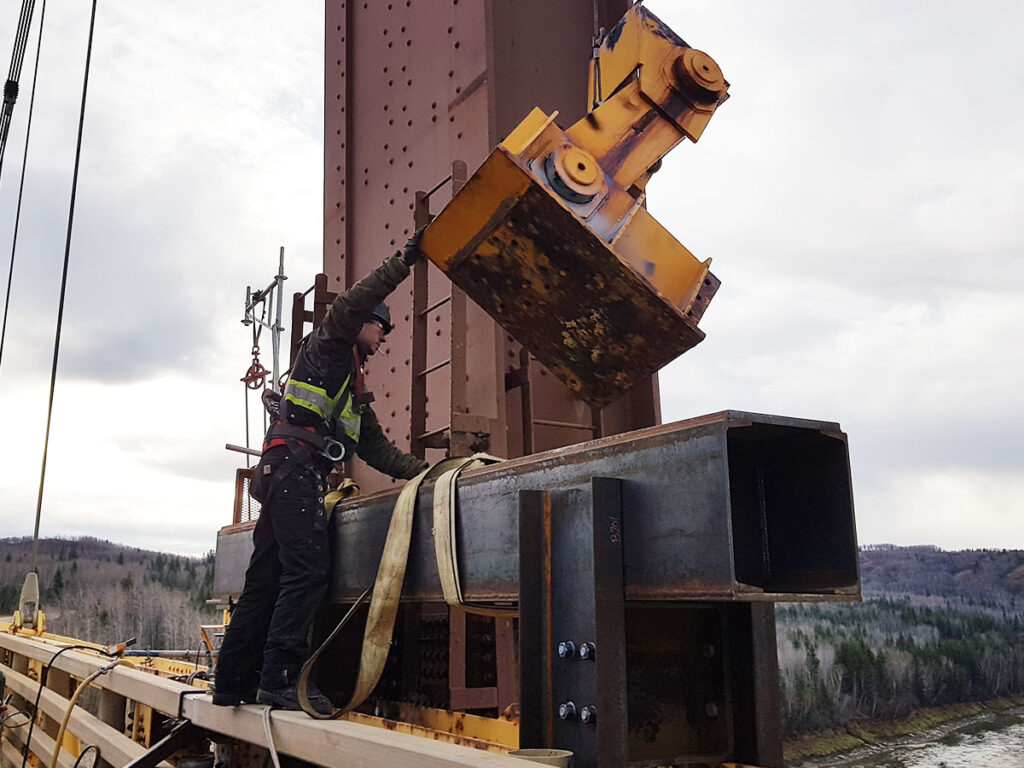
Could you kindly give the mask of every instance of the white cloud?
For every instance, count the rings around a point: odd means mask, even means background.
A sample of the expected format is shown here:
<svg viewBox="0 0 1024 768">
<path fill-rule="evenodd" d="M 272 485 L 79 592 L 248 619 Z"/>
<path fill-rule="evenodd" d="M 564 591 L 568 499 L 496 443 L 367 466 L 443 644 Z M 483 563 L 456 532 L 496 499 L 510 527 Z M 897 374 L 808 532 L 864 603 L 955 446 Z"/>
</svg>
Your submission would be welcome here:
<svg viewBox="0 0 1024 768">
<path fill-rule="evenodd" d="M 53 419 L 41 531 L 43 535 L 89 534 L 156 549 L 198 553 L 214 547 L 216 530 L 230 521 L 234 470 L 245 458 L 224 451 L 225 442 L 245 443 L 242 375 L 250 363 L 251 332 L 240 325 L 245 285 L 264 287 L 277 269 L 278 246 L 286 246 L 287 293 L 305 288 L 320 267 L 322 206 L 323 7 L 250 2 L 202 3 L 195 0 L 174 5 L 126 2 L 101 4 L 97 22 L 60 364 Z M 89 7 L 53 0 L 49 1 L 11 309 L 0 382 L 10 440 L 0 441 L 0 536 L 31 535 L 42 450 L 46 400 Z M 0 197 L 0 243 L 9 243 L 27 114 L 34 34 L 6 154 Z M 269 366 L 269 337 L 263 335 L 264 361 Z M 0 50 L 11 49 L 4 26 Z M 261 412 L 253 401 L 254 424 Z"/>
<path fill-rule="evenodd" d="M 667 420 L 730 408 L 840 421 L 849 436 L 862 541 L 1024 547 L 1024 530 L 1006 522 L 1020 508 L 1018 479 L 1024 475 L 1024 443 L 1018 431 L 1024 417 L 1024 347 L 1018 342 L 1024 329 L 1024 236 L 1016 209 L 1024 191 L 1024 114 L 1008 94 L 1018 92 L 1024 70 L 1008 14 L 1021 22 L 1022 10 L 1001 5 L 986 16 L 956 5 L 914 2 L 897 6 L 793 3 L 758 6 L 722 2 L 710 6 L 650 2 L 649 6 L 691 43 L 713 54 L 732 84 L 733 97 L 716 114 L 700 143 L 675 150 L 650 186 L 650 209 L 700 258 L 713 257 L 722 288 L 701 323 L 709 338 L 662 373 L 663 414 Z M 967 524 L 939 511 L 960 507 Z"/>
<path fill-rule="evenodd" d="M 946 549 L 981 548 L 1019 548 L 1024 536 L 1024 517 L 1020 500 L 1024 494 L 1024 478 L 1019 471 L 910 471 L 902 469 L 897 472 L 885 472 L 874 484 L 855 486 L 859 535 L 861 542 L 884 542 L 902 544 L 931 543 Z"/>
</svg>

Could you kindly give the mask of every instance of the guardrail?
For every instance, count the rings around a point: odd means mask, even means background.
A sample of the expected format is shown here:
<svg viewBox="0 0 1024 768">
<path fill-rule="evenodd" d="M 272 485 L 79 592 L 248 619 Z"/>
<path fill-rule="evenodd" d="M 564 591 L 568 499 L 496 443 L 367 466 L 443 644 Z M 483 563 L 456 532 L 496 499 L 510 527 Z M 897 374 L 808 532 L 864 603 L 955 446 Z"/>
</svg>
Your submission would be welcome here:
<svg viewBox="0 0 1024 768">
<path fill-rule="evenodd" d="M 40 766 L 52 766 L 57 751 L 56 768 L 75 768 L 87 749 L 94 747 L 100 752 L 98 766 L 130 766 L 134 768 L 175 768 L 187 761 L 189 765 L 215 764 L 212 741 L 220 743 L 216 761 L 237 768 L 263 765 L 269 743 L 264 722 L 266 707 L 251 705 L 230 708 L 213 706 L 203 680 L 193 679 L 192 684 L 173 679 L 197 667 L 167 660 L 134 658 L 111 668 L 111 658 L 101 655 L 99 646 L 52 635 L 12 634 L 9 624 L 0 623 L 0 668 L 12 699 L 6 710 L 0 750 L 0 767 L 21 766 L 26 748 Z M 448 718 L 449 731 L 355 713 L 333 721 L 314 720 L 302 713 L 276 710 L 268 714 L 269 729 L 276 752 L 329 768 L 446 768 L 465 765 L 481 768 L 522 768 L 522 761 L 506 755 L 518 731 L 511 723 L 483 726 L 484 719 L 458 713 L 437 713 L 436 717 Z M 202 738 L 182 739 L 172 744 L 164 735 L 185 720 L 203 731 Z M 505 743 L 471 737 L 474 723 Z M 82 681 L 100 672 L 76 704 L 73 698 Z M 30 744 L 28 735 L 35 697 L 39 696 Z M 62 736 L 60 725 L 66 716 L 67 726 Z"/>
</svg>

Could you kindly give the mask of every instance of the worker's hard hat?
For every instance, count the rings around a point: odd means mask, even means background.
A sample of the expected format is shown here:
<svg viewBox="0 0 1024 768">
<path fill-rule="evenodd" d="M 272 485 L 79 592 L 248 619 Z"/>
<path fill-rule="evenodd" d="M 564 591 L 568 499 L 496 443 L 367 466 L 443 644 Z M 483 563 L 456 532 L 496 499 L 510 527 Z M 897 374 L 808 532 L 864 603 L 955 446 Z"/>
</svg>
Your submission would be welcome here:
<svg viewBox="0 0 1024 768">
<path fill-rule="evenodd" d="M 383 327 L 385 334 L 390 333 L 393 328 L 391 321 L 391 316 L 390 311 L 386 304 L 381 303 L 371 311 L 368 321 L 378 321 Z"/>
</svg>

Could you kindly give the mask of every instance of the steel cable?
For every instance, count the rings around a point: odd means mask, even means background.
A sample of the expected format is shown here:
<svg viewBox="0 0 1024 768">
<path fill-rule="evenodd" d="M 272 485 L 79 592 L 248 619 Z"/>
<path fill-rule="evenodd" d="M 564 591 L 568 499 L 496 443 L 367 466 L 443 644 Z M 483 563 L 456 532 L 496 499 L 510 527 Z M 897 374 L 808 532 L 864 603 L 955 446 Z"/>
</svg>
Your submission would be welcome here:
<svg viewBox="0 0 1024 768">
<path fill-rule="evenodd" d="M 52 419 L 52 412 L 67 282 L 74 214 L 80 165 L 85 113 L 97 3 L 97 0 L 92 0 L 89 30 L 75 156 L 62 276 L 49 390 L 47 416 L 35 521 L 32 560 L 32 570 L 36 569 L 39 529 L 44 488 L 49 439 Z"/>
<path fill-rule="evenodd" d="M 18 26 L 15 38 L 8 78 L 4 85 L 3 102 L 3 107 L 0 113 L 0 175 L 2 175 L 3 159 L 11 120 L 18 93 L 18 85 L 31 24 L 31 20 L 34 8 L 34 0 L 23 0 L 20 13 Z"/>
<path fill-rule="evenodd" d="M 19 228 L 27 163 L 27 158 L 34 108 L 43 30 L 45 18 L 46 0 L 43 0 L 41 7 L 37 47 L 34 66 L 24 147 L 12 241 L 2 325 L 0 329 L 0 366 L 2 366 L 3 353 L 10 302 L 13 273 Z M 2 151 L 0 151 L 0 166 L 2 166 Z"/>
</svg>

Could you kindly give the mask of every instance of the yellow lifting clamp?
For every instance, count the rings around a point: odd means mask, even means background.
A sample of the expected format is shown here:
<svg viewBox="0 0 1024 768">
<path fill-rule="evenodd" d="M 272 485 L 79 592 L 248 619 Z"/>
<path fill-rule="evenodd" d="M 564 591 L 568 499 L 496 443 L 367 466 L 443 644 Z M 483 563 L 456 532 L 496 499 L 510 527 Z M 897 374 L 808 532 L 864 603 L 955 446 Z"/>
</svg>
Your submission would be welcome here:
<svg viewBox="0 0 1024 768">
<path fill-rule="evenodd" d="M 554 123 L 556 116 L 536 109 L 498 146 L 426 230 L 420 244 L 427 257 L 569 387 L 591 406 L 602 407 L 703 339 L 697 324 L 720 283 L 709 271 L 710 260 L 699 261 L 646 211 L 644 187 L 664 155 L 684 138 L 697 141 L 717 107 L 727 99 L 728 84 L 711 56 L 690 47 L 643 6 L 634 5 L 602 42 L 591 64 L 590 83 L 595 105 L 591 112 L 565 132 Z"/>
</svg>

